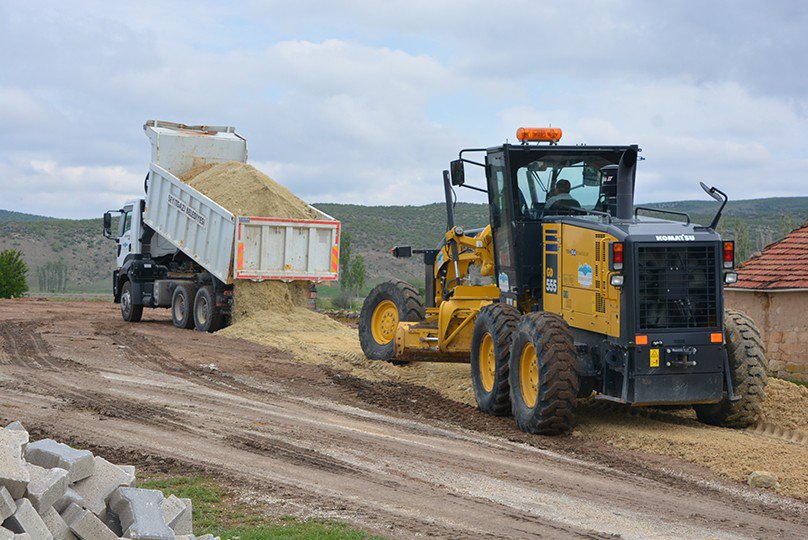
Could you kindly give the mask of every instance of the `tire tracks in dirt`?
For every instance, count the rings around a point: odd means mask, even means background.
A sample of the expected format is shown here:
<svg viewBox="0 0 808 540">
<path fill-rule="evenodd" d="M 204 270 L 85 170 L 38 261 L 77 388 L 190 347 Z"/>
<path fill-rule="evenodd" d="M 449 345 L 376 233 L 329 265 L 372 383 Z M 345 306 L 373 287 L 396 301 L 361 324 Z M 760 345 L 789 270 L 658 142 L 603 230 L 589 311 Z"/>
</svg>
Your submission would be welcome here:
<svg viewBox="0 0 808 540">
<path fill-rule="evenodd" d="M 24 322 L 6 321 L 0 327 L 0 337 L 2 341 L 2 347 L 9 360 L 4 362 L 0 359 L 0 364 L 13 365 L 34 370 L 43 370 L 56 371 L 68 365 L 74 369 L 78 369 L 79 365 L 72 361 L 51 355 L 51 349 L 39 330 L 40 324 L 32 322 Z"/>
</svg>

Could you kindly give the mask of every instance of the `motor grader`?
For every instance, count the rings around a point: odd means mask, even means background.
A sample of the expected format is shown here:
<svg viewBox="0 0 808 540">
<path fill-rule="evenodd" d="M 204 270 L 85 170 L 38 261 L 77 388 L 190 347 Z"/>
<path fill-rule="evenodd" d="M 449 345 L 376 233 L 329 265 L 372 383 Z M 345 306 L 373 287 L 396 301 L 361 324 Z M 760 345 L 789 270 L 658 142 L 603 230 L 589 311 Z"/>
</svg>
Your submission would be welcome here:
<svg viewBox="0 0 808 540">
<path fill-rule="evenodd" d="M 721 205 L 709 226 L 695 225 L 687 214 L 633 205 L 639 146 L 560 146 L 560 128 L 519 128 L 518 143 L 482 149 L 464 149 L 443 174 L 448 230 L 436 249 L 392 248 L 394 257 L 422 256 L 425 266 L 425 299 L 414 287 L 400 280 L 381 283 L 367 296 L 360 315 L 359 338 L 368 359 L 394 362 L 429 361 L 470 361 L 474 393 L 479 409 L 492 415 L 513 415 L 519 427 L 527 432 L 552 435 L 567 432 L 574 426 L 576 398 L 591 397 L 633 406 L 692 406 L 703 423 L 742 428 L 757 420 L 766 385 L 766 367 L 760 335 L 753 322 L 744 314 L 724 309 L 723 284 L 735 282 L 733 241 L 724 241 L 715 230 L 727 198 L 721 190 L 700 186 Z M 487 192 L 490 223 L 482 229 L 465 230 L 454 222 L 455 189 L 464 187 Z M 486 188 L 466 184 L 466 165 L 483 168 Z"/>
</svg>

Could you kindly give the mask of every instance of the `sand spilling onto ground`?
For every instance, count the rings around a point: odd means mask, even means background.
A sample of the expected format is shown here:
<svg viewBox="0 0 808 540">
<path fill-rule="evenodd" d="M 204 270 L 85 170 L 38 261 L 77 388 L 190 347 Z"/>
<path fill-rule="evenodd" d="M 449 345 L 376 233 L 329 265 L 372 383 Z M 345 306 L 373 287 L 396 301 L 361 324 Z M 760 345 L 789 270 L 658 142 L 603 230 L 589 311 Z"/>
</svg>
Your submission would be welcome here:
<svg viewBox="0 0 808 540">
<path fill-rule="evenodd" d="M 309 219 L 317 217 L 316 213 L 302 200 L 268 176 L 250 165 L 239 162 L 231 161 L 222 163 L 204 165 L 193 169 L 181 177 L 182 181 L 198 190 L 237 216 L 262 217 L 271 217 L 289 219 Z M 296 282 L 286 283 L 278 281 L 253 282 L 238 279 L 234 285 L 233 326 L 248 322 L 265 311 L 291 313 L 294 307 L 305 305 L 310 284 L 306 282 Z"/>
</svg>

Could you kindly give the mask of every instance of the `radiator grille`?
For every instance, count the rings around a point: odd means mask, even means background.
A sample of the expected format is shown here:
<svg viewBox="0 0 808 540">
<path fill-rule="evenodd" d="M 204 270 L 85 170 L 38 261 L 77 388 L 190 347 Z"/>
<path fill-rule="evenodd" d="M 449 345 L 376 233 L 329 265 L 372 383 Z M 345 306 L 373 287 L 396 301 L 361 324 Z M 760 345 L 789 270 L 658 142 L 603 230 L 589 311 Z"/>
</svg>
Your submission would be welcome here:
<svg viewBox="0 0 808 540">
<path fill-rule="evenodd" d="M 638 279 L 639 325 L 640 329 L 670 329 L 718 327 L 718 307 L 716 269 L 716 246 L 646 246 L 638 248 Z"/>
</svg>

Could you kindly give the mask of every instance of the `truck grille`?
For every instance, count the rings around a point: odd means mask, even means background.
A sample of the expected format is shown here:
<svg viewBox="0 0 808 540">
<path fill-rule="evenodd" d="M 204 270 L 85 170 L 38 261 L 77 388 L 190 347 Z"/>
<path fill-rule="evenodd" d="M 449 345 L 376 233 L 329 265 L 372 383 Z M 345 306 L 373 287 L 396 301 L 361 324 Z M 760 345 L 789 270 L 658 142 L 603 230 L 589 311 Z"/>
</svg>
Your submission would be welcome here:
<svg viewBox="0 0 808 540">
<path fill-rule="evenodd" d="M 716 248 L 713 244 L 704 246 L 642 246 L 638 248 L 638 276 L 639 328 L 643 330 L 652 329 L 712 328 L 718 326 L 718 307 L 716 269 Z"/>
</svg>

